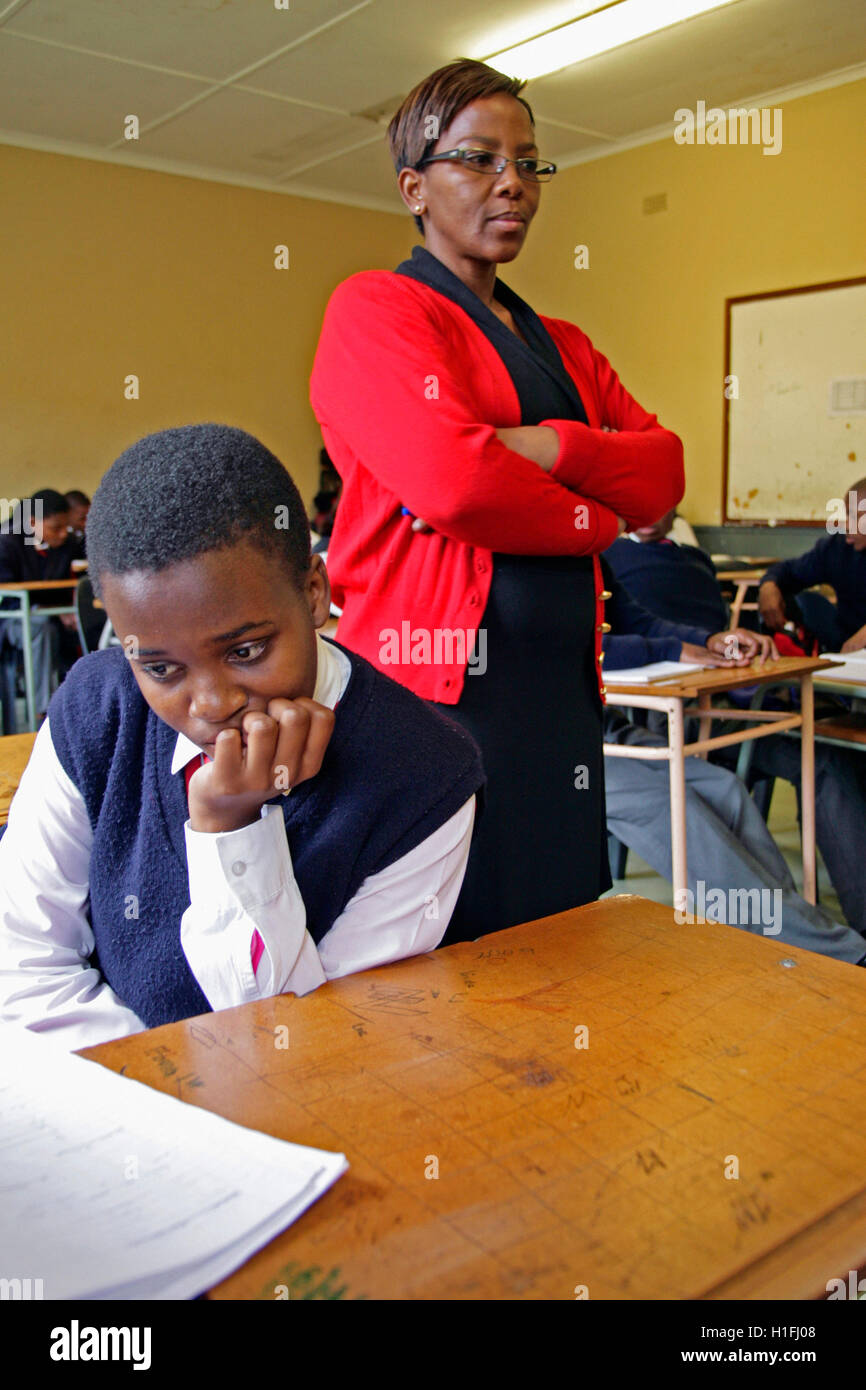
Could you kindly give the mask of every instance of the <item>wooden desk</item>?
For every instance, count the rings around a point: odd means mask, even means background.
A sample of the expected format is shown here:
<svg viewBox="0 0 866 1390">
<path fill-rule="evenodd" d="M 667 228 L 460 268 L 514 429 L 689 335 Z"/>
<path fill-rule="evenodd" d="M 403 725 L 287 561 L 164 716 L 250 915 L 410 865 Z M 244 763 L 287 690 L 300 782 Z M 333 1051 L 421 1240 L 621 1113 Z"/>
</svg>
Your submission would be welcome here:
<svg viewBox="0 0 866 1390">
<path fill-rule="evenodd" d="M 0 825 L 5 825 L 8 819 L 10 805 L 30 756 L 36 736 L 33 732 L 0 737 Z"/>
<path fill-rule="evenodd" d="M 786 657 L 759 666 L 756 662 L 747 667 L 710 669 L 670 680 L 632 686 L 615 683 L 615 673 L 604 681 L 608 704 L 659 710 L 668 716 L 668 745 L 658 748 L 604 743 L 604 755 L 669 762 L 671 813 L 672 877 L 675 904 L 687 887 L 685 788 L 684 757 L 774 734 L 801 728 L 801 807 L 804 896 L 811 904 L 816 902 L 816 876 L 814 806 L 814 712 L 812 672 L 831 665 L 815 657 Z M 758 684 L 763 690 L 775 684 L 800 684 L 801 714 L 723 708 L 713 713 L 712 695 Z M 713 718 L 747 722 L 743 731 L 709 738 L 709 730 Z M 684 715 L 693 713 L 700 715 L 699 740 L 686 744 L 684 738 Z M 687 701 L 696 698 L 697 708 L 684 709 Z M 747 770 L 742 758 L 738 772 Z"/>
<path fill-rule="evenodd" d="M 807 1298 L 825 1296 L 826 1282 L 866 1262 L 866 1178 L 862 1156 L 866 1117 L 866 971 L 726 926 L 677 926 L 670 908 L 625 896 L 328 984 L 302 999 L 284 995 L 88 1049 L 83 1055 L 187 1101 L 277 1136 L 346 1152 L 352 1168 L 299 1221 L 211 1292 L 214 1299 L 274 1299 L 283 1284 L 291 1297 L 405 1299 L 574 1299 L 576 1285 L 588 1286 L 590 1299 Z M 287 1027 L 289 1048 L 274 1045 Z"/>
<path fill-rule="evenodd" d="M 736 585 L 736 592 L 731 606 L 730 629 L 733 630 L 739 626 L 740 613 L 744 610 L 757 611 L 758 603 L 746 603 L 744 600 L 749 589 L 759 584 L 768 566 L 764 565 L 760 568 L 727 570 L 723 569 L 716 571 L 716 579 L 721 582 L 729 582 Z"/>
<path fill-rule="evenodd" d="M 766 570 L 769 566 L 779 561 L 782 557 L 777 554 L 770 556 L 753 556 L 735 555 L 713 552 L 710 557 L 714 565 L 723 569 L 727 566 L 739 566 L 732 571 L 739 574 L 743 569 L 762 567 L 762 571 Z"/>
<path fill-rule="evenodd" d="M 35 706 L 31 618 L 32 612 L 31 595 L 46 591 L 69 588 L 73 590 L 77 587 L 78 577 L 37 581 L 3 582 L 0 586 L 0 599 L 7 597 L 18 598 L 19 609 L 2 609 L 2 620 L 19 620 L 22 624 L 22 646 L 27 714 L 27 721 L 31 730 L 35 732 L 37 712 Z M 54 616 L 77 612 L 73 602 L 67 605 L 39 607 L 38 616 Z"/>
</svg>

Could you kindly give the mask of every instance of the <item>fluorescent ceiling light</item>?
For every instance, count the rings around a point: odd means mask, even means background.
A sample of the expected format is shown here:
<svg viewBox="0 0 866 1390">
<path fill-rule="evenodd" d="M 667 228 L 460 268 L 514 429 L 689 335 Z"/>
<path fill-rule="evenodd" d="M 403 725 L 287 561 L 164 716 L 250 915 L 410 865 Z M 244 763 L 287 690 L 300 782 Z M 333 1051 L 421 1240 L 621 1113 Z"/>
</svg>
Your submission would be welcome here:
<svg viewBox="0 0 866 1390">
<path fill-rule="evenodd" d="M 487 54 L 485 62 L 495 58 L 497 67 L 527 80 L 555 72 L 693 17 L 734 2 L 734 0 L 621 0 L 621 1 L 509 48 Z"/>
</svg>

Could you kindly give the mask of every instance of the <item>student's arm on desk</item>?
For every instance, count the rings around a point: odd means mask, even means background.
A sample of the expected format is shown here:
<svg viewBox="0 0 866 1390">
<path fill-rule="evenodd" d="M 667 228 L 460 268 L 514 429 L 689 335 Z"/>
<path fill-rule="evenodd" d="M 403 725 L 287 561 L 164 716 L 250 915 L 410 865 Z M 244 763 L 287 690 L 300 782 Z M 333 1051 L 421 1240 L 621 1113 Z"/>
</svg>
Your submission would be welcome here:
<svg viewBox="0 0 866 1390">
<path fill-rule="evenodd" d="M 47 720 L 41 728 L 12 805 L 7 830 L 0 843 L 0 1018 L 48 1034 L 71 1050 L 142 1031 L 145 1025 L 114 993 L 99 971 L 89 964 L 95 943 L 86 913 L 92 833 L 83 798 L 58 761 Z"/>
<path fill-rule="evenodd" d="M 233 831 L 215 833 L 195 832 L 187 822 L 186 836 L 191 902 L 181 922 L 181 940 L 189 965 L 212 1007 L 218 1009 L 290 991 L 301 996 L 334 978 L 434 949 L 444 935 L 463 880 L 474 820 L 475 796 L 418 846 L 384 870 L 367 878 L 317 946 L 307 930 L 306 910 L 294 872 L 280 807 L 267 806 L 263 819 Z M 254 976 L 250 954 L 253 931 L 260 935 L 265 949 Z"/>
</svg>

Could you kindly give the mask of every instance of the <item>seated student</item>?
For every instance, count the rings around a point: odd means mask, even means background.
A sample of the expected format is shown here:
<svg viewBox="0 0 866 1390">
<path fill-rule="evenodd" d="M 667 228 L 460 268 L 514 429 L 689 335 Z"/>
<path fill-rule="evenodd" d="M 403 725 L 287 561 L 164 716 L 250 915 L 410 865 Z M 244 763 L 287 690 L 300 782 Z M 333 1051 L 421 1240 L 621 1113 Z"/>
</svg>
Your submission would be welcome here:
<svg viewBox="0 0 866 1390">
<path fill-rule="evenodd" d="M 71 576 L 71 564 L 79 553 L 68 531 L 70 514 L 66 498 L 54 489 L 42 489 L 17 504 L 10 517 L 0 528 L 0 583 L 65 579 Z M 50 698 L 52 673 L 73 662 L 78 653 L 74 614 L 64 614 L 61 618 L 40 616 L 37 610 L 31 612 L 31 631 L 36 709 L 39 716 L 44 716 Z M 17 650 L 22 650 L 23 627 L 19 618 L 0 621 L 0 646 L 4 639 Z M 32 605 L 57 606 L 70 603 L 72 590 L 36 591 L 31 597 Z M 0 601 L 0 609 L 18 609 L 18 600 L 7 598 Z"/>
<path fill-rule="evenodd" d="M 86 554 L 86 524 L 91 502 L 90 498 L 82 490 L 72 489 L 66 492 L 65 497 L 70 509 L 69 526 L 70 534 L 77 543 L 80 551 L 80 558 L 84 558 Z"/>
<path fill-rule="evenodd" d="M 809 551 L 797 558 L 776 562 L 765 573 L 759 589 L 758 600 L 760 617 L 770 631 L 780 631 L 789 619 L 802 620 L 818 638 L 820 650 L 852 652 L 866 648 L 866 536 L 856 524 L 866 511 L 866 479 L 861 479 L 850 488 L 846 531 L 821 537 Z M 802 592 L 818 584 L 830 584 L 836 593 L 836 606 L 832 605 L 821 595 Z M 795 595 L 802 595 L 798 604 Z"/>
<path fill-rule="evenodd" d="M 605 552 L 605 557 L 616 576 L 636 601 L 651 612 L 670 621 L 703 627 L 711 632 L 720 631 L 727 626 L 727 615 L 713 564 L 709 556 L 697 546 L 681 542 L 670 535 L 675 513 L 671 510 L 650 526 L 640 528 L 619 538 Z"/>
<path fill-rule="evenodd" d="M 746 664 L 756 656 L 762 659 L 778 655 L 769 637 L 743 628 L 724 632 L 725 608 L 716 584 L 716 611 L 713 616 L 709 583 L 701 582 L 702 564 L 692 556 L 690 547 L 668 546 L 651 540 L 637 545 L 619 540 L 606 550 L 603 562 L 609 575 L 614 572 L 619 583 L 617 593 L 624 594 L 623 575 L 628 574 L 628 585 L 615 619 L 607 616 L 619 636 L 616 657 L 605 658 L 605 673 L 609 673 L 613 659 L 621 668 L 659 660 L 692 660 L 712 664 Z M 866 896 L 863 891 L 866 860 L 866 763 L 859 752 L 817 744 L 815 748 L 816 840 L 846 918 L 857 931 L 866 934 Z M 800 795 L 801 753 L 799 741 L 783 734 L 755 739 L 752 751 L 752 767 L 766 776 L 786 778 Z M 713 751 L 711 761 L 735 768 L 740 748 L 731 746 Z M 670 611 L 689 615 L 694 627 L 668 621 Z M 724 662 L 733 638 L 740 655 L 739 662 Z M 641 564 L 631 567 L 632 552 L 639 553 Z M 713 734 L 728 732 L 727 726 L 715 724 Z M 742 730 L 742 723 L 731 722 L 730 730 Z"/>
<path fill-rule="evenodd" d="M 305 993 L 330 978 L 430 950 L 444 934 L 462 882 L 483 774 L 476 745 L 464 731 L 357 656 L 317 635 L 329 612 L 329 584 L 322 560 L 309 554 L 309 527 L 300 496 L 284 468 L 262 444 L 237 428 L 198 425 L 159 432 L 130 447 L 110 468 L 96 492 L 88 526 L 91 573 L 123 646 L 83 657 L 56 694 L 11 808 L 7 833 L 0 842 L 0 1018 L 57 1034 L 71 1049 L 281 992 Z"/>
<path fill-rule="evenodd" d="M 761 901 L 780 904 L 771 922 L 735 922 L 760 934 L 766 926 L 780 941 L 860 965 L 866 961 L 866 939 L 856 931 L 835 921 L 798 895 L 788 867 L 744 783 L 731 770 L 695 756 L 685 759 L 687 878 L 693 901 L 700 901 L 699 882 L 704 882 L 708 902 L 711 890 L 744 889 L 761 893 Z M 605 796 L 608 831 L 641 856 L 661 876 L 670 879 L 672 858 L 668 763 L 605 755 Z M 693 642 L 699 632 L 654 617 L 633 601 L 602 560 L 606 586 L 612 592 L 605 611 L 612 630 L 604 639 L 606 676 L 613 676 L 616 670 L 658 660 L 700 659 L 709 665 L 738 665 L 725 657 L 721 639 L 729 634 L 704 634 L 707 644 L 702 648 Z M 667 742 L 661 735 L 631 723 L 621 709 L 607 706 L 604 715 L 604 743 L 661 747 Z M 743 653 L 739 665 L 756 656 L 773 654 L 768 637 L 741 630 Z M 765 891 L 780 895 L 767 901 Z"/>
</svg>

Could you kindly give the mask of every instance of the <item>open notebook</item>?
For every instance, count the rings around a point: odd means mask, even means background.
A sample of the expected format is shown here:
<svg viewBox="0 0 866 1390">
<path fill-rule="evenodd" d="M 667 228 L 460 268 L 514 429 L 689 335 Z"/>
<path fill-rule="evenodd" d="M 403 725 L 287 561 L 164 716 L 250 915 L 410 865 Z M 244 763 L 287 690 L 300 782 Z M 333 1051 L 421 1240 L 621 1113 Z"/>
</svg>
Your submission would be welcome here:
<svg viewBox="0 0 866 1390">
<path fill-rule="evenodd" d="M 0 1025 L 0 1246 L 3 1278 L 29 1280 L 45 1299 L 169 1299 L 194 1297 L 219 1282 L 292 1222 L 349 1167 L 344 1155 L 295 1145 L 243 1127 L 61 1050 L 47 1038 L 10 1025 Z"/>
</svg>

